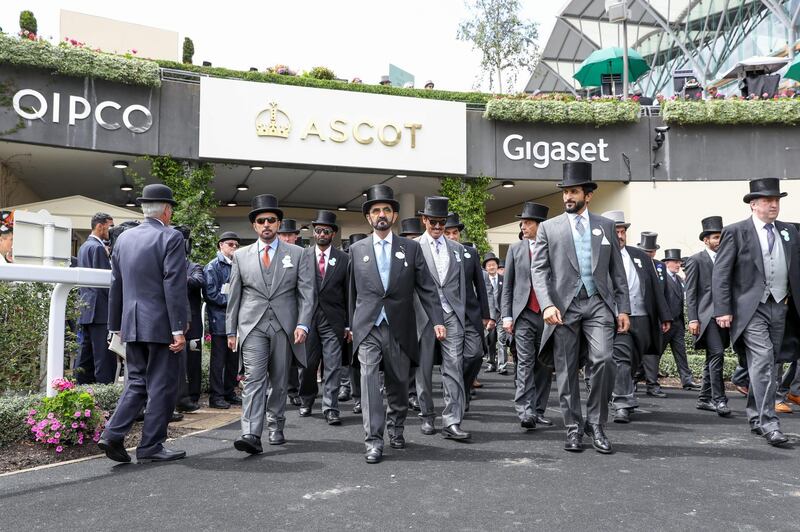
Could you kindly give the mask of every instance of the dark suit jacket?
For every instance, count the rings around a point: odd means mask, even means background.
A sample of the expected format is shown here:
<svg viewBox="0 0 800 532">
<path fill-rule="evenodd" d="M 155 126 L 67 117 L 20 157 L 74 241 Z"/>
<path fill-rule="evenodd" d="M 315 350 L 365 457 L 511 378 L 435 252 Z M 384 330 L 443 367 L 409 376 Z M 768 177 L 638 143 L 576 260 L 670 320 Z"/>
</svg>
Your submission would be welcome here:
<svg viewBox="0 0 800 532">
<path fill-rule="evenodd" d="M 689 322 L 695 321 L 699 322 L 700 332 L 695 338 L 695 347 L 703 349 L 706 345 L 704 336 L 708 326 L 714 318 L 712 292 L 712 280 L 714 263 L 705 249 L 691 256 L 684 265 L 686 276 L 686 301 L 688 318 Z"/>
<path fill-rule="evenodd" d="M 186 331 L 188 319 L 186 260 L 183 236 L 178 231 L 164 225 L 156 219 L 147 218 L 140 225 L 122 233 L 116 242 L 112 257 L 112 280 L 109 295 L 109 308 L 108 327 L 110 331 L 121 331 L 122 342 L 141 342 L 167 344 L 173 343 L 172 331 Z"/>
<path fill-rule="evenodd" d="M 682 279 L 676 274 L 674 282 L 668 270 L 665 274 L 665 282 L 667 289 L 667 303 L 669 307 L 670 316 L 673 321 L 678 320 L 683 320 L 684 312 L 684 285 Z"/>
<path fill-rule="evenodd" d="M 652 346 L 645 346 L 643 353 L 651 353 L 656 352 L 660 345 L 661 329 L 661 323 L 667 321 L 673 321 L 662 287 L 659 283 L 658 275 L 651 258 L 645 252 L 638 248 L 630 246 L 626 246 L 629 255 L 634 261 L 640 284 L 644 287 L 644 301 L 649 320 Z"/>
<path fill-rule="evenodd" d="M 466 319 L 480 332 L 484 331 L 483 323 L 483 319 L 493 319 L 491 315 L 486 287 L 484 280 L 479 257 L 473 248 L 465 247 L 465 251 L 463 256 L 464 264 L 466 287 Z"/>
<path fill-rule="evenodd" d="M 317 249 L 315 244 L 303 250 L 303 260 L 309 261 L 311 269 L 315 274 L 315 288 L 317 295 L 315 310 L 321 310 L 334 332 L 342 343 L 343 366 L 349 364 L 349 352 L 345 348 L 344 331 L 348 324 L 348 313 L 347 300 L 349 284 L 348 279 L 349 258 L 348 254 L 332 246 L 329 249 L 330 253 L 324 279 L 319 275 L 319 265 L 316 258 Z"/>
<path fill-rule="evenodd" d="M 205 287 L 205 278 L 202 266 L 187 259 L 186 263 L 187 275 L 187 286 L 190 314 L 190 324 L 189 329 L 186 335 L 187 339 L 198 339 L 202 337 L 203 329 L 202 304 L 202 294 Z"/>
<path fill-rule="evenodd" d="M 380 313 L 381 306 L 385 307 L 389 325 L 393 335 L 403 351 L 415 365 L 419 363 L 418 343 L 413 296 L 415 291 L 425 312 L 434 325 L 444 325 L 443 312 L 437 290 L 419 244 L 412 240 L 394 235 L 392 240 L 388 289 L 384 290 L 378 271 L 372 236 L 354 243 L 349 249 L 350 258 L 349 269 L 349 313 L 353 339 L 353 352 L 356 353 L 360 344 L 370 332 Z"/>
<path fill-rule="evenodd" d="M 108 305 L 109 289 L 103 288 L 79 288 L 79 294 L 81 305 L 78 324 L 105 324 L 108 320 Z M 79 250 L 77 267 L 110 270 L 111 264 L 105 246 L 95 238 L 90 236 L 81 246 Z"/>
</svg>

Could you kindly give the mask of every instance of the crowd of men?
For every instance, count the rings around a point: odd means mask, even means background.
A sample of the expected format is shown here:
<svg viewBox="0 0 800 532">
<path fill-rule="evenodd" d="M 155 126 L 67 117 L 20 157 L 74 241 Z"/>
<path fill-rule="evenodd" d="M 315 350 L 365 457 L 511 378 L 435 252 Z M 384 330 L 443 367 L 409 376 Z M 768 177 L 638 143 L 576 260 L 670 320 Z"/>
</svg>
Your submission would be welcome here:
<svg viewBox="0 0 800 532">
<path fill-rule="evenodd" d="M 730 416 L 723 376 L 724 351 L 731 345 L 741 361 L 733 380 L 746 396 L 750 430 L 776 447 L 788 443 L 776 414 L 790 402 L 800 404 L 797 322 L 800 311 L 800 247 L 796 225 L 777 221 L 782 193 L 777 179 L 753 179 L 744 198 L 753 216 L 724 227 L 720 216 L 704 217 L 699 237 L 706 249 L 684 259 L 678 249 L 667 249 L 658 261 L 657 233 L 643 232 L 638 246 L 628 245 L 628 224 L 622 211 L 590 212 L 589 207 L 596 187 L 589 162 L 565 163 L 561 188 L 564 212 L 548 219 L 549 207 L 526 201 L 519 216 L 520 240 L 509 248 L 504 265 L 492 252 L 481 259 L 472 244 L 459 242 L 464 228 L 444 197 L 427 197 L 418 218 L 402 220 L 397 228 L 399 206 L 390 187 L 376 184 L 369 189 L 361 210 L 373 233 L 350 235 L 346 252 L 332 245 L 339 231 L 335 212 L 321 210 L 312 224 L 315 244 L 304 249 L 291 242 L 299 233 L 294 221 L 286 219 L 274 195 L 255 196 L 248 216 L 258 240 L 242 248 L 239 236 L 228 231 L 219 237 L 217 257 L 203 268 L 187 260 L 189 229 L 171 227 L 173 192 L 165 185 L 148 185 L 139 199 L 146 220 L 114 237 L 110 261 L 102 246 L 112 220 L 99 214 L 92 222 L 92 236 L 81 249 L 79 266 L 112 268 L 112 284 L 104 304 L 98 288 L 81 318 L 84 352 L 80 365 L 99 382 L 117 376 L 107 368 L 104 331 L 110 331 L 126 343 L 127 384 L 99 444 L 112 460 L 131 461 L 121 441 L 145 406 L 143 434 L 136 458 L 157 461 L 181 459 L 186 453 L 162 447 L 173 410 L 193 411 L 199 397 L 201 325 L 200 298 L 205 297 L 211 343 L 210 407 L 223 408 L 242 403 L 241 432 L 233 447 L 250 455 L 262 452 L 262 433 L 266 422 L 269 445 L 283 445 L 287 403 L 298 406 L 300 416 L 309 417 L 322 383 L 321 411 L 328 425 L 340 425 L 340 401 L 353 400 L 353 411 L 362 415 L 368 464 L 382 461 L 386 436 L 392 449 L 405 448 L 404 426 L 409 410 L 419 411 L 421 433 L 467 442 L 472 436 L 463 426 L 485 357 L 490 371 L 507 372 L 508 351 L 514 357 L 514 406 L 522 431 L 554 424 L 545 414 L 554 372 L 566 434 L 564 450 L 582 452 L 584 434 L 598 453 L 613 453 L 606 422 L 628 423 L 636 419 L 638 381 L 644 381 L 647 396 L 667 397 L 659 384 L 659 361 L 666 347 L 671 347 L 684 389 L 700 391 L 696 408 Z M 706 353 L 702 384 L 695 383 L 685 354 L 685 315 L 697 349 Z M 443 399 L 437 408 L 432 373 L 439 365 Z M 784 376 L 778 374 L 783 362 L 793 362 Z M 581 406 L 581 388 L 587 389 L 585 413 Z"/>
</svg>

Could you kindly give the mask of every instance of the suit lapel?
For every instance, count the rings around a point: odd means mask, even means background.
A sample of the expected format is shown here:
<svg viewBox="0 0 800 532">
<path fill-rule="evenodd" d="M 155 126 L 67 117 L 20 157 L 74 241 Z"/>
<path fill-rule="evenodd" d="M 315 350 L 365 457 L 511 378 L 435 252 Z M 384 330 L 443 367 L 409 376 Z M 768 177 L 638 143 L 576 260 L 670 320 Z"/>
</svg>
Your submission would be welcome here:
<svg viewBox="0 0 800 532">
<path fill-rule="evenodd" d="M 435 263 L 433 259 L 430 243 L 427 234 L 423 234 L 424 238 L 422 237 L 418 240 L 427 264 L 429 271 L 437 286 L 441 287 L 441 285 Z"/>
<path fill-rule="evenodd" d="M 749 219 L 746 224 L 746 229 L 743 236 L 747 240 L 747 244 L 746 248 L 749 250 L 753 250 L 754 256 L 754 261 L 758 270 L 762 274 L 762 278 L 766 279 L 764 268 L 760 239 L 752 219 Z"/>
<path fill-rule="evenodd" d="M 252 260 L 252 266 L 257 273 L 258 278 L 261 282 L 255 285 L 264 296 L 269 297 L 269 294 L 266 287 L 265 273 L 259 252 L 258 251 L 258 241 L 249 246 L 246 258 L 246 262 L 250 263 Z M 251 267 L 249 263 L 245 267 Z M 241 270 L 242 265 L 240 265 Z"/>
<path fill-rule="evenodd" d="M 775 226 L 778 233 L 779 234 L 775 236 L 780 239 L 783 245 L 784 254 L 788 271 L 791 266 L 791 249 L 790 251 L 791 242 L 783 238 L 781 231 L 786 230 L 786 226 L 781 222 L 776 221 Z"/>
<path fill-rule="evenodd" d="M 592 272 L 594 272 L 598 264 L 600 248 L 602 244 L 603 236 L 603 230 L 597 222 L 596 217 L 589 212 L 589 221 L 591 245 L 592 263 Z M 599 229 L 599 234 L 595 234 L 595 229 Z"/>
<path fill-rule="evenodd" d="M 448 271 L 445 277 L 445 283 L 446 285 L 459 270 L 460 262 L 455 258 L 458 257 L 462 262 L 464 259 L 459 252 L 455 244 L 448 239 L 445 239 L 446 250 L 449 254 L 449 258 Z"/>
<path fill-rule="evenodd" d="M 407 257 L 405 257 L 401 260 L 396 257 L 397 253 L 402 252 L 404 256 L 406 252 L 405 247 L 400 245 L 399 237 L 395 236 L 392 239 L 391 250 L 389 258 L 390 270 L 388 287 L 392 287 L 394 283 L 399 276 L 402 269 L 407 261 Z"/>
<path fill-rule="evenodd" d="M 528 239 L 523 239 L 524 246 L 520 246 L 521 250 L 520 262 L 523 267 L 524 268 L 529 271 L 531 267 L 531 249 L 530 245 L 531 241 Z"/>
<path fill-rule="evenodd" d="M 567 246 L 567 256 L 575 271 L 580 272 L 576 250 L 569 216 L 565 213 L 563 213 L 561 226 L 562 228 L 564 240 L 572 244 Z"/>
<path fill-rule="evenodd" d="M 273 280 L 270 293 L 270 297 L 274 294 L 276 290 L 281 283 L 285 274 L 287 268 L 283 267 L 284 256 L 289 256 L 288 247 L 282 245 L 281 241 L 278 241 L 271 264 L 271 267 L 275 270 L 273 273 Z M 280 261 L 279 265 L 276 261 Z M 294 265 L 294 267 L 298 267 L 298 265 Z"/>
</svg>

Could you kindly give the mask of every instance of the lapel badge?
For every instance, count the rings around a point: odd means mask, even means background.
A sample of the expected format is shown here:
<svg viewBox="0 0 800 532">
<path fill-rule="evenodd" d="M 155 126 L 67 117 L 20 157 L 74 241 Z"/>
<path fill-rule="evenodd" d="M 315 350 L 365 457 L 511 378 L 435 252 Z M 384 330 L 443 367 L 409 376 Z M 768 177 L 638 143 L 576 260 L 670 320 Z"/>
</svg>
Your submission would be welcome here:
<svg viewBox="0 0 800 532">
<path fill-rule="evenodd" d="M 401 259 L 401 260 L 405 259 L 405 254 L 401 251 L 399 251 L 395 253 L 396 258 Z"/>
<path fill-rule="evenodd" d="M 336 264 L 336 258 L 334 257 L 332 257 L 328 260 L 328 264 L 331 266 L 335 266 Z"/>
<path fill-rule="evenodd" d="M 364 256 L 362 260 L 365 263 L 369 262 L 370 259 L 369 256 Z"/>
</svg>

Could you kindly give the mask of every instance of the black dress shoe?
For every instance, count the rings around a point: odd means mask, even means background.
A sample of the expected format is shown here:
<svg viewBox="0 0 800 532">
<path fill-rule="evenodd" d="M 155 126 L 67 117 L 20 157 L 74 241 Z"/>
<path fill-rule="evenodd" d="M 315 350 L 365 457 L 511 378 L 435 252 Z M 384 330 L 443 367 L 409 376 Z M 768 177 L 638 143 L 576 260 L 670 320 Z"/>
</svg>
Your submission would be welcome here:
<svg viewBox="0 0 800 532">
<path fill-rule="evenodd" d="M 717 412 L 717 409 L 714 403 L 710 400 L 699 400 L 696 404 L 696 409 Z"/>
<path fill-rule="evenodd" d="M 685 384 L 683 386 L 684 391 L 685 390 L 693 391 L 697 391 L 701 390 L 701 386 L 699 384 L 692 382 Z"/>
<path fill-rule="evenodd" d="M 497 366 L 493 364 L 489 364 L 485 371 L 490 373 L 492 372 L 496 372 L 497 370 Z"/>
<path fill-rule="evenodd" d="M 378 449 L 373 448 L 365 453 L 365 459 L 368 464 L 376 464 L 382 462 L 382 451 Z"/>
<path fill-rule="evenodd" d="M 183 399 L 176 404 L 176 409 L 178 412 L 187 413 L 193 412 L 199 409 L 201 407 L 197 403 L 188 399 Z"/>
<path fill-rule="evenodd" d="M 541 414 L 536 414 L 534 418 L 535 420 L 538 425 L 547 426 L 552 426 L 554 422 L 550 419 Z"/>
<path fill-rule="evenodd" d="M 338 401 L 342 402 L 346 402 L 350 400 L 351 400 L 352 396 L 351 397 L 351 392 L 346 390 L 343 390 L 339 392 L 338 397 Z"/>
<path fill-rule="evenodd" d="M 239 396 L 233 395 L 234 396 L 226 397 L 225 400 L 226 401 L 232 405 L 240 405 L 242 404 L 242 400 Z"/>
<path fill-rule="evenodd" d="M 436 432 L 433 420 L 428 418 L 423 418 L 420 428 L 421 433 L 425 435 L 432 435 Z"/>
<path fill-rule="evenodd" d="M 418 412 L 421 410 L 419 402 L 417 396 L 413 395 L 409 397 L 409 408 L 413 410 Z"/>
<path fill-rule="evenodd" d="M 721 417 L 727 417 L 731 415 L 731 410 L 725 401 L 721 401 L 716 405 L 716 410 L 717 414 Z"/>
<path fill-rule="evenodd" d="M 101 438 L 98 442 L 99 448 L 104 451 L 107 457 L 112 460 L 123 463 L 127 463 L 131 462 L 131 458 L 126 450 L 122 441 L 105 439 Z"/>
<path fill-rule="evenodd" d="M 621 423 L 625 424 L 630 423 L 631 419 L 630 418 L 630 408 L 617 408 L 614 414 L 613 421 L 616 423 Z"/>
<path fill-rule="evenodd" d="M 353 407 L 353 413 L 356 414 L 360 414 L 362 413 L 362 409 L 360 400 L 356 400 Z"/>
<path fill-rule="evenodd" d="M 158 453 L 140 457 L 137 456 L 137 461 L 164 462 L 177 460 L 185 458 L 187 452 L 180 450 L 170 450 L 163 447 Z"/>
<path fill-rule="evenodd" d="M 667 394 L 662 391 L 660 387 L 656 387 L 658 388 L 651 388 L 647 390 L 646 394 L 653 397 L 660 398 L 666 398 Z"/>
<path fill-rule="evenodd" d="M 269 445 L 283 445 L 286 441 L 282 430 L 277 430 L 275 431 L 271 431 L 269 435 Z"/>
<path fill-rule="evenodd" d="M 751 427 L 751 433 L 756 435 L 759 436 L 764 436 L 765 433 L 761 427 L 755 426 L 756 427 Z"/>
<path fill-rule="evenodd" d="M 341 420 L 338 412 L 331 410 L 329 410 L 324 413 L 324 415 L 328 425 L 341 425 Z"/>
<path fill-rule="evenodd" d="M 566 439 L 564 445 L 564 450 L 572 452 L 583 452 L 582 440 L 582 436 L 576 431 L 572 431 L 567 433 Z"/>
<path fill-rule="evenodd" d="M 459 424 L 453 424 L 449 426 L 442 429 L 442 434 L 445 439 L 450 439 L 462 441 L 471 439 L 471 433 L 461 430 Z"/>
<path fill-rule="evenodd" d="M 293 395 L 295 396 L 289 396 L 290 403 L 294 406 L 301 406 L 302 404 L 301 398 L 297 395 Z"/>
<path fill-rule="evenodd" d="M 260 437 L 250 434 L 246 434 L 237 438 L 234 443 L 234 447 L 236 450 L 245 452 L 251 454 L 258 454 L 263 452 L 263 450 Z"/>
<path fill-rule="evenodd" d="M 302 417 L 309 417 L 311 414 L 311 407 L 301 406 L 299 409 L 299 415 Z"/>
<path fill-rule="evenodd" d="M 216 399 L 214 400 L 210 400 L 209 405 L 210 408 L 215 409 L 229 409 L 231 405 L 227 401 L 220 399 Z"/>
<path fill-rule="evenodd" d="M 608 454 L 612 453 L 612 447 L 610 442 L 604 433 L 602 425 L 587 423 L 584 429 L 585 433 L 591 437 L 593 446 L 597 452 L 604 454 Z"/>
<path fill-rule="evenodd" d="M 521 427 L 527 431 L 535 430 L 536 426 L 536 421 L 534 417 L 527 416 L 522 419 L 520 423 Z"/>
<path fill-rule="evenodd" d="M 503 368 L 499 370 L 496 372 L 500 375 L 508 375 L 509 373 L 507 369 L 505 368 Z"/>
<path fill-rule="evenodd" d="M 477 396 L 477 391 L 474 389 L 470 389 L 469 392 L 470 397 L 474 397 L 473 398 Z"/>
<path fill-rule="evenodd" d="M 787 443 L 789 441 L 787 437 L 779 430 L 774 430 L 764 434 L 764 438 L 766 439 L 767 443 L 773 446 L 780 446 Z"/>
<path fill-rule="evenodd" d="M 405 449 L 406 443 L 403 435 L 398 435 L 390 438 L 390 444 L 391 448 L 396 449 Z"/>
<path fill-rule="evenodd" d="M 184 419 L 184 415 L 182 413 L 178 412 L 173 412 L 170 419 L 169 423 L 178 422 L 182 421 Z"/>
</svg>

